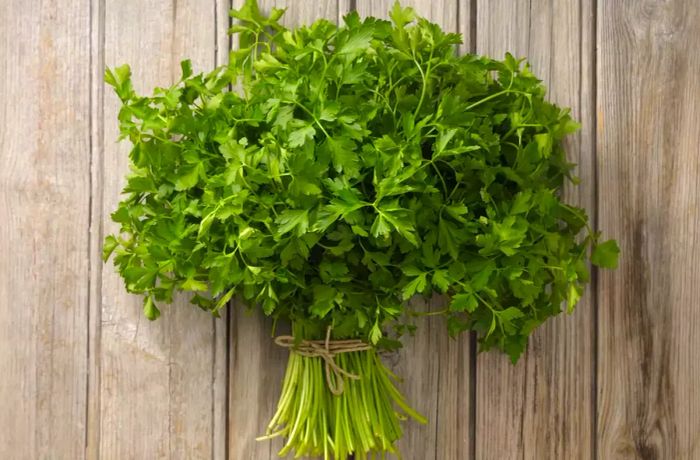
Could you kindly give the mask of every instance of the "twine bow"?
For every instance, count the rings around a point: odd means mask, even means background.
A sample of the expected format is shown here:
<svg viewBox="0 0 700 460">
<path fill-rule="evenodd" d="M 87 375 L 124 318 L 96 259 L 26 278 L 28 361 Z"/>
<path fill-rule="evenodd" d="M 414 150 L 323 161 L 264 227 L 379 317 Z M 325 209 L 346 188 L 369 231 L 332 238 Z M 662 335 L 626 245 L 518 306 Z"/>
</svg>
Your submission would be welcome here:
<svg viewBox="0 0 700 460">
<path fill-rule="evenodd" d="M 337 365 L 335 361 L 335 356 L 341 353 L 345 353 L 370 350 L 371 346 L 359 339 L 337 340 L 330 340 L 331 328 L 327 329 L 325 340 L 303 340 L 297 344 L 293 336 L 279 336 L 275 338 L 275 343 L 280 346 L 289 349 L 293 352 L 305 357 L 319 357 L 323 359 L 325 363 L 325 368 L 326 382 L 332 394 L 337 395 L 343 394 L 344 386 L 343 376 L 353 380 L 359 380 L 360 376 L 346 371 Z"/>
</svg>

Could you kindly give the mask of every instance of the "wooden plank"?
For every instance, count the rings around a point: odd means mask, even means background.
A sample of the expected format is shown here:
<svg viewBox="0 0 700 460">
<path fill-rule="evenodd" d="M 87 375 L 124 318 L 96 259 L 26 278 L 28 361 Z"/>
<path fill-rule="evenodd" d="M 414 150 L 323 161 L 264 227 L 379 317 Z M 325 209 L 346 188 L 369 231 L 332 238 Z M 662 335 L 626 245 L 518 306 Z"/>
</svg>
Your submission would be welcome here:
<svg viewBox="0 0 700 460">
<path fill-rule="evenodd" d="M 700 202 L 700 111 L 697 104 L 700 91 L 700 56 L 697 51 L 700 34 L 700 13 L 694 0 L 649 3 L 604 0 L 598 3 L 598 155 L 600 227 L 619 240 L 623 255 L 617 272 L 601 271 L 599 296 L 598 451 L 599 458 L 633 459 L 700 459 L 700 362 L 696 353 L 700 347 L 698 299 L 700 295 L 700 233 L 698 229 Z"/>
<path fill-rule="evenodd" d="M 269 420 L 274 414 L 280 393 L 288 356 L 288 352 L 275 345 L 271 333 L 272 323 L 257 310 L 250 312 L 244 305 L 234 302 L 231 307 L 229 383 L 228 453 L 230 459 L 278 459 L 277 452 L 284 446 L 280 438 L 269 441 L 255 441 L 256 437 L 264 434 Z M 337 1 L 297 0 L 259 0 L 260 7 L 263 12 L 269 12 L 272 7 L 288 8 L 282 22 L 288 26 L 296 26 L 309 23 L 318 18 L 337 20 L 343 13 Z M 234 8 L 239 8 L 243 4 L 243 0 L 233 0 Z M 341 0 L 343 8 L 348 5 L 345 1 Z"/>
<path fill-rule="evenodd" d="M 281 438 L 270 441 L 256 441 L 256 437 L 263 435 L 268 424 L 275 411 L 279 397 L 288 355 L 286 351 L 274 345 L 271 335 L 272 322 L 264 318 L 260 311 L 249 312 L 244 305 L 234 302 L 231 307 L 232 323 L 230 331 L 230 352 L 228 446 L 229 458 L 274 459 L 278 458 L 276 454 L 284 446 Z"/>
<path fill-rule="evenodd" d="M 59 0 L 51 3 L 29 2 L 0 2 L 0 62 L 0 214 L 0 369 L 0 458 L 29 459 L 57 457 L 76 459 L 84 458 L 84 448 L 87 381 L 88 248 L 90 141 L 90 75 L 88 66 L 75 64 L 90 62 L 90 13 L 88 0 L 73 2 Z"/>
<path fill-rule="evenodd" d="M 123 283 L 110 264 L 104 267 L 100 301 L 99 384 L 93 397 L 99 399 L 100 421 L 99 446 L 96 453 L 100 458 L 222 458 L 223 454 L 225 409 L 225 350 L 224 323 L 190 305 L 181 297 L 173 307 L 163 309 L 163 316 L 157 322 L 150 322 L 143 317 L 140 298 L 124 294 Z M 215 64 L 216 42 L 221 39 L 217 26 L 221 22 L 216 16 L 225 7 L 215 1 L 130 0 L 119 2 L 106 2 L 104 16 L 104 61 L 109 67 L 126 62 L 131 63 L 137 92 L 149 92 L 155 86 L 167 85 L 179 78 L 181 59 L 191 58 L 196 68 L 207 71 Z M 100 180 L 104 190 L 100 216 L 107 234 L 116 230 L 108 215 L 116 207 L 127 166 L 128 144 L 116 144 L 118 99 L 109 91 L 104 98 L 103 118 L 104 130 L 102 169 Z"/>
<path fill-rule="evenodd" d="M 229 458 L 227 452 L 228 422 L 228 390 L 229 368 L 229 335 L 230 311 L 222 311 L 220 320 L 214 322 L 215 335 L 213 371 L 213 386 L 212 401 L 213 417 L 212 458 L 216 460 L 224 460 Z M 230 48 L 230 36 L 228 32 L 230 25 L 229 12 L 232 4 L 231 0 L 215 0 L 216 35 L 215 40 L 216 51 L 215 58 L 215 65 L 219 66 L 228 63 L 228 56 Z"/>
<path fill-rule="evenodd" d="M 102 216 L 103 198 L 103 185 L 102 181 L 103 165 L 104 127 L 103 123 L 105 86 L 103 82 L 104 66 L 104 21 L 105 3 L 100 0 L 91 0 L 91 18 L 90 31 L 91 53 L 90 67 L 91 77 L 91 140 L 90 144 L 91 158 L 90 176 L 91 182 L 90 223 L 90 251 L 88 255 L 90 266 L 89 280 L 88 345 L 87 361 L 88 371 L 86 445 L 86 455 L 88 459 L 99 459 L 99 439 L 101 427 L 100 381 L 101 315 L 101 302 L 103 265 L 100 250 L 103 238 L 103 220 Z"/>
<path fill-rule="evenodd" d="M 589 287 L 573 316 L 562 315 L 549 321 L 532 336 L 528 350 L 516 367 L 512 366 L 507 358 L 495 352 L 479 355 L 477 362 L 477 380 L 476 455 L 478 459 L 543 458 L 589 459 L 593 454 L 594 373 L 593 369 L 594 327 L 593 295 Z M 477 3 L 477 52 L 501 59 L 507 50 L 517 56 L 528 57 L 535 73 L 549 89 L 549 98 L 561 106 L 573 107 L 573 116 L 583 123 L 582 130 L 568 139 L 566 146 L 569 160 L 579 164 L 576 172 L 583 181 L 579 187 L 566 186 L 564 199 L 594 213 L 595 182 L 593 157 L 594 121 L 592 113 L 592 30 L 592 3 L 584 0 L 569 0 L 558 2 L 539 0 L 513 2 L 509 0 L 490 0 Z"/>
<path fill-rule="evenodd" d="M 411 421 L 405 423 L 405 434 L 398 447 L 406 459 L 451 459 L 468 458 L 471 451 L 471 405 L 470 398 L 472 381 L 470 369 L 470 349 L 469 336 L 465 334 L 455 341 L 449 338 L 443 317 L 434 317 L 417 318 L 417 330 L 414 337 L 404 337 L 404 349 L 391 359 L 392 368 L 404 380 L 400 386 L 407 399 L 415 408 L 429 419 L 428 425 L 423 426 Z M 418 14 L 441 25 L 445 30 L 462 32 L 465 40 L 462 50 L 471 48 L 469 24 L 470 3 L 447 0 L 415 0 L 402 2 L 402 6 L 413 6 Z M 386 18 L 393 4 L 392 0 L 371 2 L 359 1 L 356 7 L 361 16 L 369 15 Z M 436 296 L 425 306 L 416 308 L 437 311 L 445 308 L 446 300 Z"/>
</svg>

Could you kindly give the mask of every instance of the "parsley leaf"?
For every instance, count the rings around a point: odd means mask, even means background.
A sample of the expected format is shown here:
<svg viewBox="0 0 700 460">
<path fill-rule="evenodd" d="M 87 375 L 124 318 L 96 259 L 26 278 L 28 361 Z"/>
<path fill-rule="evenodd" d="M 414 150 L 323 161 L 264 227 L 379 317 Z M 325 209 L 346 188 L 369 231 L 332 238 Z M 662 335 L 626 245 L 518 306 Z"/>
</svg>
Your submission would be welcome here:
<svg viewBox="0 0 700 460">
<path fill-rule="evenodd" d="M 595 246 L 591 258 L 591 262 L 596 265 L 603 268 L 617 268 L 620 250 L 615 240 L 608 240 Z"/>
</svg>

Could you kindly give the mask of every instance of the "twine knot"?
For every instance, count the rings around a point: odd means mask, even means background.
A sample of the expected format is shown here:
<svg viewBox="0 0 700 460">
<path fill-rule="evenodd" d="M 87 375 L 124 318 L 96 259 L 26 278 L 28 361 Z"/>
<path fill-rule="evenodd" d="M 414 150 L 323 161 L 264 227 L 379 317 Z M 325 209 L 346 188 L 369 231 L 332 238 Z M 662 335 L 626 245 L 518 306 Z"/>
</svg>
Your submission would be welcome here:
<svg viewBox="0 0 700 460">
<path fill-rule="evenodd" d="M 303 340 L 297 344 L 293 336 L 286 335 L 275 337 L 275 343 L 280 346 L 289 349 L 293 352 L 305 357 L 319 357 L 323 359 L 325 364 L 325 369 L 326 381 L 331 392 L 335 395 L 343 394 L 344 388 L 343 376 L 353 380 L 359 380 L 360 376 L 349 372 L 339 367 L 335 361 L 335 356 L 341 353 L 345 353 L 370 350 L 372 346 L 358 339 L 336 340 L 330 340 L 331 328 L 327 329 L 325 340 Z"/>
</svg>

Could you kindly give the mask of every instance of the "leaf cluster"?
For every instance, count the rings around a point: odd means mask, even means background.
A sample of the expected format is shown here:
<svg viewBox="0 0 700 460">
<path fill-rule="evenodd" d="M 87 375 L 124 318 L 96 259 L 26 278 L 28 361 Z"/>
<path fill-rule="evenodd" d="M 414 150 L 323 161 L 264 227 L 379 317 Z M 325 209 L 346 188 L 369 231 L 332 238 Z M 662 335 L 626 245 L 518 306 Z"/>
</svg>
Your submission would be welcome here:
<svg viewBox="0 0 700 460">
<path fill-rule="evenodd" d="M 283 9 L 265 16 L 251 0 L 233 14 L 239 47 L 230 53 L 230 62 L 206 74 L 193 74 L 190 62 L 183 62 L 181 80 L 148 96 L 135 94 L 128 65 L 106 71 L 106 79 L 123 102 L 119 115 L 121 134 L 133 144 L 124 198 L 112 216 L 121 229 L 105 240 L 104 257 L 112 255 L 129 291 L 145 295 L 144 312 L 151 319 L 160 315 L 156 303 L 172 301 L 173 291 L 190 291 L 193 303 L 216 314 L 236 294 L 270 315 L 305 325 L 308 336 L 332 326 L 334 337 L 359 337 L 389 347 L 388 330 L 406 331 L 407 300 L 417 294 L 445 293 L 452 299 L 444 312 L 452 334 L 475 329 L 484 348 L 496 346 L 517 360 L 531 331 L 566 304 L 571 311 L 589 279 L 588 250 L 594 245 L 593 262 L 606 268 L 616 265 L 618 247 L 612 241 L 597 245 L 598 235 L 590 229 L 585 210 L 562 202 L 560 194 L 564 181 L 575 181 L 561 141 L 578 128 L 568 112 L 545 100 L 545 89 L 523 61 L 508 55 L 502 60 L 455 52 L 461 38 L 395 4 L 387 21 L 350 13 L 340 26 L 323 19 L 291 30 L 279 23 Z"/>
</svg>

